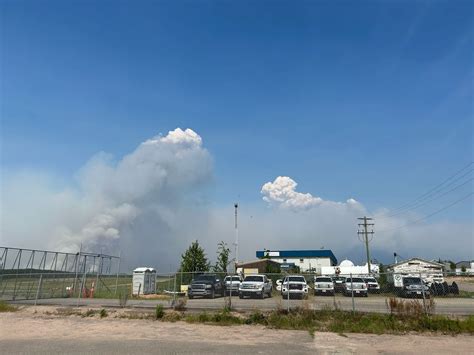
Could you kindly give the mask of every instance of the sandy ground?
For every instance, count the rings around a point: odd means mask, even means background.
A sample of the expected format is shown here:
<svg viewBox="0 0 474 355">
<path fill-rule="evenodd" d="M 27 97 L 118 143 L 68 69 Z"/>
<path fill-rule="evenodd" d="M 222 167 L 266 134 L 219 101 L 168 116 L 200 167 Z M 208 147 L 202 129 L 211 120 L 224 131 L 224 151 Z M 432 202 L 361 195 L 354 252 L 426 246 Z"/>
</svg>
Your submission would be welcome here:
<svg viewBox="0 0 474 355">
<path fill-rule="evenodd" d="M 0 353 L 5 354 L 20 353 L 24 354 L 33 353 L 105 353 L 124 354 L 141 352 L 146 353 L 217 353 L 221 354 L 228 353 L 244 354 L 253 353 L 372 353 L 421 353 L 426 352 L 440 354 L 450 353 L 461 354 L 471 353 L 474 348 L 474 337 L 466 335 L 451 336 L 441 335 L 420 335 L 410 334 L 398 336 L 386 335 L 315 333 L 314 338 L 304 331 L 294 331 L 267 329 L 260 326 L 237 326 L 227 327 L 189 324 L 182 322 L 171 323 L 147 320 L 135 320 L 114 318 L 118 313 L 111 312 L 109 317 L 101 319 L 97 316 L 84 318 L 77 316 L 56 316 L 57 307 L 26 307 L 16 313 L 0 313 Z"/>
</svg>

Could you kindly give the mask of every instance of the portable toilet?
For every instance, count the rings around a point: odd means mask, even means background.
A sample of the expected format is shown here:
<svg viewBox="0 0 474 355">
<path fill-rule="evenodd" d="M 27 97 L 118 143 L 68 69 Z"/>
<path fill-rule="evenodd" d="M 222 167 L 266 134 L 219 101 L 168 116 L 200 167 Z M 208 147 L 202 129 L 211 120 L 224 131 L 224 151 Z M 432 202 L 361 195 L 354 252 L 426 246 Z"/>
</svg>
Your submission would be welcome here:
<svg viewBox="0 0 474 355">
<path fill-rule="evenodd" d="M 154 268 L 146 267 L 138 267 L 133 272 L 133 280 L 132 295 L 138 295 L 143 294 L 141 295 L 151 294 L 155 293 L 156 271 Z"/>
</svg>

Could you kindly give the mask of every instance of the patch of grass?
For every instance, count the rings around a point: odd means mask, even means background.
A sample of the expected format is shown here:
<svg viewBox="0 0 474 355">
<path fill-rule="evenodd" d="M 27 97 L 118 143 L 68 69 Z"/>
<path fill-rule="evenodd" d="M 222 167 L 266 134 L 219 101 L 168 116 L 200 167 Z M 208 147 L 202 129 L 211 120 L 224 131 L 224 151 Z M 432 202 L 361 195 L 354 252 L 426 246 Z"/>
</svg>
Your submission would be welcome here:
<svg viewBox="0 0 474 355">
<path fill-rule="evenodd" d="M 104 318 L 108 316 L 108 313 L 106 309 L 102 308 L 99 313 L 100 317 L 100 318 Z"/>
<path fill-rule="evenodd" d="M 0 301 L 0 312 L 14 312 L 18 310 L 19 309 L 15 306 L 9 304 L 3 301 Z"/>
<path fill-rule="evenodd" d="M 164 315 L 165 314 L 163 305 L 159 304 L 158 304 L 155 309 L 155 319 L 162 319 Z"/>
<path fill-rule="evenodd" d="M 215 313 L 202 313 L 183 316 L 184 321 L 195 323 L 202 323 L 222 325 L 253 324 L 265 325 L 271 328 L 305 330 L 312 334 L 316 331 L 328 331 L 340 334 L 346 333 L 403 334 L 410 332 L 439 332 L 449 334 L 469 333 L 474 335 L 474 316 L 460 319 L 454 319 L 442 316 L 431 316 L 423 313 L 415 315 L 406 313 L 398 314 L 365 313 L 359 312 L 354 313 L 340 310 L 311 310 L 300 308 L 289 311 L 279 310 L 264 313 L 256 311 L 244 317 L 238 317 L 225 310 Z"/>
</svg>

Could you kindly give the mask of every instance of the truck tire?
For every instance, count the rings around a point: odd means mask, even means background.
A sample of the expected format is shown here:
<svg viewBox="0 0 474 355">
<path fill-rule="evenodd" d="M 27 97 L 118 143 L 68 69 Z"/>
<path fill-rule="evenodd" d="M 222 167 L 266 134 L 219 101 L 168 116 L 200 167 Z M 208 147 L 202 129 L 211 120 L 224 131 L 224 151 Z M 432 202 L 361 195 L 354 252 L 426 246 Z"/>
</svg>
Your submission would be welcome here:
<svg viewBox="0 0 474 355">
<path fill-rule="evenodd" d="M 215 297 L 215 292 L 213 289 L 210 296 L 211 299 L 214 299 Z"/>
<path fill-rule="evenodd" d="M 260 298 L 261 296 L 261 299 L 264 299 L 265 297 L 265 292 L 263 287 L 261 293 L 261 294 Z"/>
<path fill-rule="evenodd" d="M 239 295 L 239 299 L 243 299 L 243 296 L 240 292 Z"/>
</svg>

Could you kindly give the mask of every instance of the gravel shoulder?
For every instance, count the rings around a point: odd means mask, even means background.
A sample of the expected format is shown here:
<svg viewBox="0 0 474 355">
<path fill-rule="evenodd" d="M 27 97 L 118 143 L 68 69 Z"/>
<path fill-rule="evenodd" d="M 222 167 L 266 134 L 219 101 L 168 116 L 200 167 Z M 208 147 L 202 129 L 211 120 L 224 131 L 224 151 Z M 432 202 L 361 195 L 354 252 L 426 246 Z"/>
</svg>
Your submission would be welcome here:
<svg viewBox="0 0 474 355">
<path fill-rule="evenodd" d="M 315 333 L 314 338 L 307 332 L 303 331 L 267 329 L 261 326 L 218 326 L 195 324 L 180 322 L 172 323 L 156 321 L 122 319 L 109 317 L 101 319 L 97 316 L 84 318 L 77 316 L 52 316 L 58 307 L 26 307 L 16 313 L 0 313 L 0 354 L 25 354 L 78 353 L 129 354 L 138 352 L 167 354 L 212 353 L 220 354 L 229 353 L 241 354 L 256 353 L 299 353 L 303 354 L 316 353 L 423 353 L 421 352 L 463 354 L 470 353 L 474 345 L 474 337 L 467 335 L 452 336 L 431 334 L 427 335 L 408 334 L 400 336 L 394 335 L 386 335 Z"/>
</svg>

